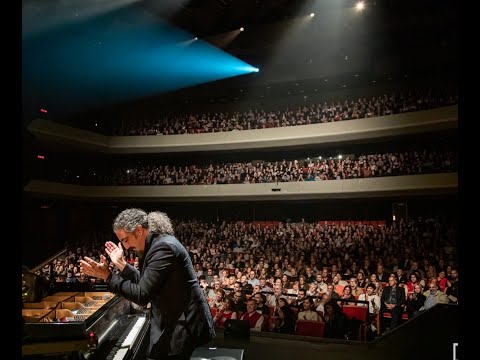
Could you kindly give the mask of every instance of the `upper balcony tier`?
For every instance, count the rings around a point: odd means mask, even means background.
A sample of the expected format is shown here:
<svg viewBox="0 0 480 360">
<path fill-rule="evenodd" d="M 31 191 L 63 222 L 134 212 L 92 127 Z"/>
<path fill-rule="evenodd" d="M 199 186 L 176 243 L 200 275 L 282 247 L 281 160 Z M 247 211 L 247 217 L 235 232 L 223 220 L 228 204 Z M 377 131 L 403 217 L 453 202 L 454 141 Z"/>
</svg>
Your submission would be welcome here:
<svg viewBox="0 0 480 360">
<path fill-rule="evenodd" d="M 316 124 L 275 128 L 200 134 L 145 136 L 107 136 L 85 130 L 81 130 L 42 119 L 36 119 L 29 125 L 28 129 L 37 139 L 46 144 L 63 146 L 85 151 L 91 151 L 115 154 L 131 154 L 197 152 L 270 149 L 324 144 L 329 146 L 334 145 L 381 141 L 387 140 L 391 138 L 458 128 L 458 105 L 453 105 L 427 110 L 368 118 Z"/>
</svg>

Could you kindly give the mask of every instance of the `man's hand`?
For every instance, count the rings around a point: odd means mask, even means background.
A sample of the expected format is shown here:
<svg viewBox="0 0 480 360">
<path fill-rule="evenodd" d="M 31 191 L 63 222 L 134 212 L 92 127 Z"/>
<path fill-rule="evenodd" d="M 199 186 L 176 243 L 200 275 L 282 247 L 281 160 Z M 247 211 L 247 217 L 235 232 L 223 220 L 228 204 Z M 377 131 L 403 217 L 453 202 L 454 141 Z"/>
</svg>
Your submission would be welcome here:
<svg viewBox="0 0 480 360">
<path fill-rule="evenodd" d="M 79 261 L 81 267 L 80 271 L 84 273 L 89 276 L 92 276 L 97 278 L 101 278 L 106 281 L 111 273 L 109 269 L 107 260 L 105 256 L 101 255 L 100 262 L 97 262 L 92 259 L 88 257 L 84 257 L 84 259 Z"/>
<path fill-rule="evenodd" d="M 117 245 L 110 241 L 105 243 L 105 248 L 106 252 L 109 256 L 113 264 L 122 272 L 127 263 L 124 257 L 122 246 L 120 241 Z"/>
</svg>

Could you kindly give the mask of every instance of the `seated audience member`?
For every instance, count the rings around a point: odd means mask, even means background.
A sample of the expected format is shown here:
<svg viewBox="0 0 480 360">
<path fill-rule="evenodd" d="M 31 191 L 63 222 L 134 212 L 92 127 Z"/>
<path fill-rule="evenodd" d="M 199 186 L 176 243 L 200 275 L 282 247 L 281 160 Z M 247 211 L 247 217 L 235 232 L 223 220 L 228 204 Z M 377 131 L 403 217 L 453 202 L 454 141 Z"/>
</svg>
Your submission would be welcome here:
<svg viewBox="0 0 480 360">
<path fill-rule="evenodd" d="M 316 297 L 320 295 L 317 284 L 314 282 L 315 283 L 310 283 L 309 288 L 306 293 L 307 296 L 311 296 Z"/>
<path fill-rule="evenodd" d="M 318 321 L 319 319 L 317 312 L 312 310 L 313 306 L 313 300 L 311 297 L 307 297 L 303 302 L 303 306 L 304 310 L 299 312 L 298 315 L 298 320 L 307 320 Z"/>
<path fill-rule="evenodd" d="M 357 274 L 357 278 L 356 276 L 357 282 L 357 286 L 360 288 L 365 289 L 368 283 L 363 272 L 363 270 L 360 270 Z"/>
<path fill-rule="evenodd" d="M 278 300 L 279 305 L 278 310 L 278 317 L 275 322 L 275 325 L 273 331 L 275 332 L 289 334 L 294 334 L 296 325 L 296 318 L 295 314 L 290 307 L 287 302 L 286 298 L 282 297 Z"/>
<path fill-rule="evenodd" d="M 321 273 L 317 273 L 315 282 L 316 282 L 318 289 L 321 294 L 325 293 L 327 290 L 327 283 L 325 282 L 323 277 Z"/>
<path fill-rule="evenodd" d="M 414 291 L 414 285 L 420 282 L 419 275 L 419 273 L 415 272 L 410 274 L 410 279 L 407 283 L 408 293 L 413 293 Z"/>
<path fill-rule="evenodd" d="M 290 280 L 289 282 L 289 276 L 291 275 L 287 275 L 285 272 L 281 277 L 281 279 L 283 286 L 284 289 L 291 289 L 293 284 Z"/>
<path fill-rule="evenodd" d="M 73 271 L 69 271 L 71 270 L 67 271 L 67 277 L 65 281 L 66 282 L 72 283 L 77 282 L 78 282 L 78 278 L 74 276 L 74 275 Z"/>
<path fill-rule="evenodd" d="M 352 293 L 352 290 L 350 285 L 346 285 L 343 290 L 341 297 L 342 300 L 355 300 L 355 298 Z M 355 302 L 342 301 L 340 304 L 341 306 L 348 305 L 356 305 Z"/>
<path fill-rule="evenodd" d="M 341 278 L 340 274 L 337 273 L 337 274 L 333 276 L 332 281 L 332 283 L 334 287 L 334 291 L 339 295 L 343 293 L 343 290 L 345 285 L 342 283 L 340 283 Z"/>
<path fill-rule="evenodd" d="M 448 298 L 451 303 L 458 303 L 458 270 L 454 269 L 452 269 L 450 274 L 450 278 L 446 283 L 445 293 L 447 294 Z"/>
<path fill-rule="evenodd" d="M 390 276 L 388 280 L 388 286 L 384 287 L 381 299 L 380 320 L 382 323 L 381 329 L 385 329 L 385 326 L 383 326 L 383 313 L 388 312 L 391 314 L 390 330 L 394 329 L 399 325 L 403 312 L 403 307 L 405 300 L 405 290 L 401 287 L 397 285 L 395 276 Z"/>
<path fill-rule="evenodd" d="M 222 290 L 221 286 L 220 281 L 213 281 L 211 287 L 207 289 L 207 298 L 211 299 L 215 299 L 216 294 L 218 290 Z"/>
<path fill-rule="evenodd" d="M 278 305 L 277 304 L 278 299 L 282 296 L 282 292 L 283 290 L 281 285 L 277 284 L 274 285 L 273 294 L 269 294 L 269 295 L 267 298 L 267 305 L 274 306 Z"/>
<path fill-rule="evenodd" d="M 308 291 L 309 287 L 310 286 L 306 283 L 306 279 L 304 275 L 300 275 L 298 278 L 299 284 L 299 290 L 303 290 Z"/>
<path fill-rule="evenodd" d="M 445 304 L 449 303 L 448 296 L 444 293 L 439 290 L 437 284 L 433 281 L 429 283 L 429 290 L 425 291 L 424 294 L 426 297 L 423 309 L 421 310 L 427 310 L 437 304 Z"/>
<path fill-rule="evenodd" d="M 298 281 L 294 281 L 292 284 L 292 287 L 287 290 L 287 294 L 290 295 L 298 295 L 299 289 L 299 283 Z"/>
<path fill-rule="evenodd" d="M 317 305 L 316 310 L 317 312 L 321 312 L 324 316 L 325 312 L 324 307 L 326 303 L 330 301 L 331 299 L 331 295 L 327 293 L 325 293 L 324 295 L 323 293 L 321 300 Z"/>
<path fill-rule="evenodd" d="M 374 293 L 375 289 L 375 285 L 373 284 L 368 284 L 366 289 L 366 293 L 364 294 L 359 295 L 358 301 L 359 300 L 367 301 L 369 302 L 368 307 L 369 305 L 369 313 L 370 317 L 375 317 L 376 313 L 380 310 L 381 305 L 381 301 L 380 297 L 376 294 Z M 365 306 L 367 305 L 363 303 L 359 303 L 356 305 L 361 306 Z"/>
<path fill-rule="evenodd" d="M 341 298 L 340 294 L 337 293 L 334 289 L 334 285 L 332 284 L 328 284 L 326 294 L 328 294 L 331 298 L 332 299 L 339 299 Z"/>
<path fill-rule="evenodd" d="M 307 266 L 305 269 L 305 273 L 304 275 L 306 279 L 306 283 L 309 284 L 316 281 L 316 277 L 314 276 L 312 267 L 311 266 Z"/>
<path fill-rule="evenodd" d="M 447 285 L 447 283 L 446 272 L 443 270 L 438 273 L 438 277 L 437 281 L 438 287 L 440 291 L 445 292 Z"/>
<path fill-rule="evenodd" d="M 303 311 L 304 307 L 303 308 L 303 303 L 306 297 L 306 290 L 302 289 L 301 288 L 298 292 L 296 300 L 295 298 L 290 305 L 297 308 L 299 312 L 302 311 Z"/>
<path fill-rule="evenodd" d="M 203 291 L 206 297 L 207 297 L 207 293 L 209 289 L 208 288 L 209 286 L 207 282 L 206 281 L 205 275 L 202 275 L 198 277 L 199 281 L 199 284 Z"/>
<path fill-rule="evenodd" d="M 224 300 L 225 296 L 224 291 L 223 289 L 217 289 L 215 292 L 215 296 L 208 301 L 209 307 L 212 308 L 222 309 L 224 304 Z"/>
<path fill-rule="evenodd" d="M 260 287 L 261 291 L 266 292 L 273 292 L 273 290 L 267 283 L 267 281 L 265 277 L 261 277 L 260 280 Z"/>
<path fill-rule="evenodd" d="M 368 301 L 368 321 L 367 323 L 368 335 L 370 339 L 374 337 L 375 333 L 376 333 L 378 324 L 375 323 L 376 316 L 380 309 L 381 305 L 381 300 L 379 296 L 374 293 L 375 289 L 375 284 L 368 284 L 366 289 L 366 293 L 359 295 L 358 300 Z M 362 303 L 358 303 L 357 306 L 366 306 L 366 304 Z"/>
<path fill-rule="evenodd" d="M 324 307 L 325 311 L 324 316 L 325 325 L 324 330 L 324 337 L 330 338 L 344 339 L 347 332 L 348 326 L 348 320 L 346 316 L 342 311 L 341 308 L 336 301 L 332 300 L 326 303 Z"/>
<path fill-rule="evenodd" d="M 412 261 L 410 266 L 411 266 L 410 270 L 407 273 L 407 278 L 410 278 L 410 275 L 413 273 L 417 273 L 417 281 L 419 281 L 426 278 L 426 275 L 424 271 L 420 267 L 419 269 L 419 265 L 417 261 Z M 412 290 L 413 292 L 413 289 Z"/>
<path fill-rule="evenodd" d="M 246 303 L 243 299 L 241 290 L 237 290 L 234 292 L 233 299 L 232 310 L 238 313 L 243 313 L 247 311 Z"/>
<path fill-rule="evenodd" d="M 357 277 L 351 277 L 349 281 L 349 284 L 351 288 L 351 292 L 354 297 L 357 297 L 364 293 L 364 289 L 358 287 Z"/>
<path fill-rule="evenodd" d="M 88 283 L 88 276 L 86 274 L 82 273 L 80 273 L 79 280 L 80 283 Z"/>
<path fill-rule="evenodd" d="M 133 266 L 133 265 L 135 261 L 135 255 L 132 251 L 131 253 L 129 253 L 127 262 L 131 265 Z"/>
<path fill-rule="evenodd" d="M 376 275 L 378 281 L 381 282 L 387 282 L 387 280 L 389 276 L 390 275 L 386 273 L 388 272 L 385 272 L 382 264 L 378 264 L 377 266 L 377 270 Z"/>
<path fill-rule="evenodd" d="M 406 274 L 403 270 L 404 269 L 398 268 L 395 273 L 395 275 L 397 279 L 397 283 L 400 284 L 407 284 L 408 282 L 408 280 Z"/>
<path fill-rule="evenodd" d="M 288 304 L 288 300 L 286 296 L 282 295 L 277 301 L 277 303 L 274 310 L 273 316 L 278 316 L 279 309 L 283 306 L 291 306 Z"/>
<path fill-rule="evenodd" d="M 256 293 L 261 293 L 261 289 L 260 285 L 254 285 L 252 289 L 252 296 Z"/>
<path fill-rule="evenodd" d="M 265 304 L 266 300 L 266 296 L 259 292 L 252 294 L 252 297 L 255 301 L 257 305 L 257 311 L 259 311 L 264 315 L 269 315 L 269 307 Z"/>
<path fill-rule="evenodd" d="M 233 309 L 233 299 L 229 298 L 226 298 L 224 302 L 223 307 L 220 311 L 217 311 L 217 312 L 213 320 L 214 320 L 214 324 L 219 327 L 224 327 L 224 324 L 226 320 L 231 319 L 237 319 L 237 313 L 231 309 Z"/>
<path fill-rule="evenodd" d="M 322 270 L 321 274 L 323 282 L 328 284 L 332 282 L 332 279 L 328 271 L 328 268 L 324 267 Z"/>
<path fill-rule="evenodd" d="M 383 289 L 382 284 L 378 281 L 376 273 L 372 273 L 369 278 L 369 283 L 371 283 L 375 285 L 375 293 L 381 297 L 382 295 Z"/>
<path fill-rule="evenodd" d="M 411 318 L 412 318 L 418 314 L 424 305 L 426 298 L 426 296 L 422 293 L 422 289 L 421 285 L 417 283 L 417 284 L 414 285 L 414 292 L 408 295 L 406 302 L 406 311 L 410 319 Z"/>
<path fill-rule="evenodd" d="M 258 311 L 256 309 L 257 306 L 255 300 L 251 297 L 247 302 L 247 312 L 242 315 L 241 320 L 248 320 L 250 324 L 250 330 L 253 331 L 261 331 L 262 329 L 264 318 L 262 314 Z"/>
</svg>

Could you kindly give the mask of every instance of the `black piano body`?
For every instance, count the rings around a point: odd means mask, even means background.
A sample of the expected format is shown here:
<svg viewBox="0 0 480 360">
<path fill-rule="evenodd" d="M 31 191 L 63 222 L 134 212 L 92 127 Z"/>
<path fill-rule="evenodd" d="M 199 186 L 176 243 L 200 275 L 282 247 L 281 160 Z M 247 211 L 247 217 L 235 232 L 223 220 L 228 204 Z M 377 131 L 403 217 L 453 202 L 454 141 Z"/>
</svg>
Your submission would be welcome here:
<svg viewBox="0 0 480 360">
<path fill-rule="evenodd" d="M 148 341 L 149 319 L 147 311 L 135 309 L 129 301 L 108 291 L 106 285 L 78 284 L 60 284 L 52 288 L 48 295 L 37 302 L 23 303 L 22 314 L 23 319 L 22 330 L 22 358 L 29 359 L 51 359 L 66 358 L 76 360 L 97 360 L 111 358 L 118 351 L 117 359 L 128 360 L 133 360 L 140 356 L 139 349 L 144 349 Z"/>
</svg>

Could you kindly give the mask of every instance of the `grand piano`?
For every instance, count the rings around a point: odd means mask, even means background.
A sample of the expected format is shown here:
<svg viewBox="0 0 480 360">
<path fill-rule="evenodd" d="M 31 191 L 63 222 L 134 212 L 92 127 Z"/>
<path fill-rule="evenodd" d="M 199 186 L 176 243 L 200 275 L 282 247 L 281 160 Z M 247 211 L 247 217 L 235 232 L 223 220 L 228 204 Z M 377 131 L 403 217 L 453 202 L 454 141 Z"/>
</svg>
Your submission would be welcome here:
<svg viewBox="0 0 480 360">
<path fill-rule="evenodd" d="M 74 360 L 135 360 L 144 356 L 143 352 L 148 342 L 147 335 L 150 324 L 148 312 L 134 305 L 123 298 L 108 291 L 105 285 L 77 284 L 59 284 L 51 287 L 45 295 L 40 297 L 29 294 L 28 289 L 35 289 L 39 286 L 28 286 L 29 279 L 22 284 L 23 294 L 22 298 L 32 300 L 23 302 L 22 313 L 23 322 L 22 331 L 22 358 L 29 359 L 51 359 L 66 358 Z"/>
</svg>

